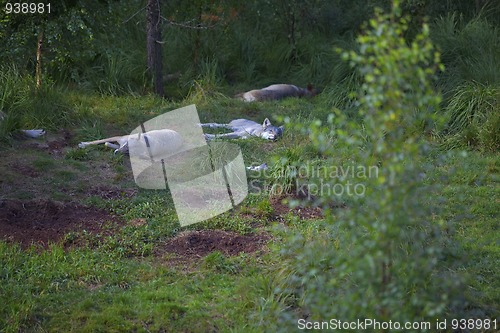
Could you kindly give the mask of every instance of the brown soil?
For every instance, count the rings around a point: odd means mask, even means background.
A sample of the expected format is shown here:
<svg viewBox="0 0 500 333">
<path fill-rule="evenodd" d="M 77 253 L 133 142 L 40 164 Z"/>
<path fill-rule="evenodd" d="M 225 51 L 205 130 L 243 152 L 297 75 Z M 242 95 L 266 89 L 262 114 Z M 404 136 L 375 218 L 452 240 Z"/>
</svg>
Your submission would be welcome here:
<svg viewBox="0 0 500 333">
<path fill-rule="evenodd" d="M 0 238 L 7 241 L 19 243 L 23 247 L 27 247 L 33 244 L 43 247 L 47 246 L 51 243 L 58 243 L 69 231 L 80 231 L 85 230 L 91 233 L 103 233 L 110 232 L 110 228 L 104 228 L 108 224 L 113 224 L 119 220 L 105 211 L 73 203 L 61 203 L 49 200 L 33 200 L 29 201 L 11 200 L 2 200 L 0 203 Z"/>
<path fill-rule="evenodd" d="M 62 203 L 49 200 L 33 200 L 29 201 L 11 200 L 1 200 L 0 205 L 0 238 L 8 242 L 18 243 L 24 248 L 34 245 L 44 249 L 51 244 L 60 242 L 70 232 L 86 231 L 92 234 L 111 234 L 124 222 L 102 210 L 73 203 Z M 237 233 L 218 230 L 205 230 L 201 231 L 186 231 L 171 239 L 162 245 L 158 245 L 154 255 L 161 256 L 170 254 L 174 256 L 167 261 L 174 265 L 179 264 L 186 265 L 214 251 L 218 251 L 229 256 L 237 255 L 241 253 L 254 253 L 262 250 L 271 237 L 264 233 L 260 233 L 249 235 L 241 235 Z M 129 225 L 140 227 L 148 222 L 144 219 L 137 219 L 129 222 Z"/>
<path fill-rule="evenodd" d="M 266 243 L 270 240 L 270 236 L 264 233 L 258 233 L 250 235 L 241 235 L 235 232 L 231 232 L 219 230 L 204 230 L 202 231 L 191 231 L 183 232 L 168 241 L 162 246 L 157 249 L 157 254 L 166 254 L 168 253 L 177 255 L 181 257 L 190 257 L 197 258 L 205 256 L 212 252 L 217 251 L 229 256 L 237 255 L 241 253 L 253 253 L 262 250 Z"/>
<path fill-rule="evenodd" d="M 286 201 L 299 198 L 281 197 L 274 197 L 270 199 L 270 203 L 273 208 L 273 212 L 275 216 L 278 220 L 281 219 L 285 215 L 291 212 L 295 216 L 302 220 L 313 219 L 319 219 L 323 218 L 323 211 L 320 207 L 315 207 L 299 206 L 291 209 Z"/>
</svg>

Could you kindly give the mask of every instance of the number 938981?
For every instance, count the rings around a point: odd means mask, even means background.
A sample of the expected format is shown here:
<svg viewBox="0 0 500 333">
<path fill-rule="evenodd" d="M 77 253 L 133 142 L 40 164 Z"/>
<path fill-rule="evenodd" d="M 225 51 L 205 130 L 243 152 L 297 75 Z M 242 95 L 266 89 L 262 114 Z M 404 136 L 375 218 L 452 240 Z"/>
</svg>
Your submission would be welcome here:
<svg viewBox="0 0 500 333">
<path fill-rule="evenodd" d="M 6 14 L 36 14 L 51 13 L 51 3 L 32 3 L 22 2 L 13 3 L 9 2 L 5 4 L 4 9 Z"/>
</svg>

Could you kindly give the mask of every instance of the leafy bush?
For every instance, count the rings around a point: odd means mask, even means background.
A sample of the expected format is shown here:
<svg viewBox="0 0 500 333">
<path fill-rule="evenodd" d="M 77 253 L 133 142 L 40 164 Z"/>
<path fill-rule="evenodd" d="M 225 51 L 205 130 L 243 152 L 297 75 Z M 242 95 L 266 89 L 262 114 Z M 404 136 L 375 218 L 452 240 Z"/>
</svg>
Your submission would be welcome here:
<svg viewBox="0 0 500 333">
<path fill-rule="evenodd" d="M 424 24 L 420 33 L 410 42 L 403 38 L 408 28 L 407 18 L 401 17 L 397 0 L 390 15 L 377 11 L 366 32 L 358 37 L 359 51 L 344 52 L 343 57 L 356 67 L 365 82 L 357 94 L 359 119 L 363 119 L 363 125 L 359 126 L 339 111 L 328 118 L 328 126 L 309 126 L 310 135 L 318 150 L 323 152 L 325 166 L 335 166 L 339 161 L 336 157 L 339 151 L 350 151 L 351 157 L 344 162 L 355 163 L 364 168 L 377 167 L 378 173 L 340 177 L 326 175 L 323 180 L 328 185 L 347 186 L 350 180 L 364 186 L 364 191 L 353 196 L 347 209 L 331 211 L 327 204 L 326 235 L 306 242 L 300 237 L 293 237 L 284 253 L 290 267 L 288 292 L 301 299 L 293 306 L 294 312 L 282 313 L 283 326 L 296 316 L 317 320 L 337 318 L 347 322 L 369 317 L 384 322 L 394 321 L 405 322 L 443 318 L 447 307 L 452 305 L 450 286 L 442 281 L 457 281 L 456 277 L 436 279 L 438 274 L 444 276 L 438 265 L 443 255 L 439 230 L 441 226 L 432 220 L 429 207 L 424 207 L 422 193 L 430 190 L 424 188 L 419 175 L 418 162 L 422 151 L 428 149 L 419 132 L 413 130 L 415 124 L 429 118 L 431 110 L 436 110 L 440 102 L 440 96 L 432 90 L 436 71 L 441 68 L 438 55 L 430 41 L 428 26 Z M 326 190 L 317 201 L 321 204 L 337 201 L 338 196 Z"/>
</svg>

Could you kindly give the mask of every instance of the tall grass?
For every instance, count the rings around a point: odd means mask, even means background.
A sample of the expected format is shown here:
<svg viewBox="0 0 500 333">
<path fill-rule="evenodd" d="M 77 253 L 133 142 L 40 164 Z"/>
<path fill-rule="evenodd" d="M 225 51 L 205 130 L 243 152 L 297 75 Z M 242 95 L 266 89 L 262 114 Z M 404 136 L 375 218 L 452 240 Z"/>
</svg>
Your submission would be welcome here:
<svg viewBox="0 0 500 333">
<path fill-rule="evenodd" d="M 444 141 L 447 148 L 461 148 L 470 147 L 493 151 L 498 150 L 500 143 L 498 131 L 500 120 L 500 29 L 481 16 L 468 21 L 456 14 L 451 14 L 437 20 L 433 25 L 432 34 L 433 40 L 441 49 L 443 62 L 446 68 L 444 72 L 440 74 L 439 84 L 444 96 L 443 108 L 448 120 L 448 125 L 445 131 Z"/>
<path fill-rule="evenodd" d="M 125 52 L 124 50 L 117 50 L 119 51 L 106 53 L 100 57 L 92 67 L 86 70 L 83 76 L 82 86 L 91 90 L 96 90 L 100 93 L 106 95 L 111 95 L 134 94 L 143 91 L 146 84 L 145 65 L 140 61 L 146 58 L 143 52 L 137 50 L 133 50 Z"/>
<path fill-rule="evenodd" d="M 20 128 L 20 125 L 22 105 L 29 93 L 31 81 L 33 81 L 27 76 L 22 76 L 17 67 L 13 66 L 11 67 L 4 67 L 0 68 L 0 112 L 2 112 L 2 116 L 0 120 L 0 139 L 4 139 L 10 135 L 15 130 Z"/>
<path fill-rule="evenodd" d="M 431 31 L 433 40 L 440 48 L 442 53 L 442 60 L 446 68 L 445 72 L 441 76 L 440 84 L 444 91 L 445 97 L 450 97 L 454 88 L 466 81 L 473 81 L 487 85 L 500 85 L 500 60 L 500 32 L 498 27 L 492 25 L 485 19 L 478 17 L 467 22 L 461 17 L 455 14 L 440 18 L 435 22 Z"/>
<path fill-rule="evenodd" d="M 468 82 L 456 88 L 445 110 L 449 120 L 447 130 L 449 135 L 444 142 L 447 148 L 470 147 L 493 151 L 498 151 L 500 147 L 500 86 L 488 86 L 475 82 Z"/>
<path fill-rule="evenodd" d="M 224 74 L 221 69 L 217 60 L 215 59 L 205 58 L 200 64 L 200 72 L 194 80 L 190 80 L 185 84 L 189 86 L 189 92 L 187 96 L 186 101 L 194 103 L 206 101 L 211 97 L 225 97 L 219 92 L 224 81 L 223 76 Z"/>
<path fill-rule="evenodd" d="M 36 88 L 34 79 L 14 66 L 2 67 L 0 70 L 0 111 L 4 114 L 3 121 L 0 122 L 0 137 L 4 140 L 9 137 L 12 133 L 19 129 L 43 128 L 48 129 L 55 129 L 68 124 L 72 123 L 71 110 L 65 99 L 64 92 L 53 83 L 46 79 L 41 87 Z"/>
</svg>

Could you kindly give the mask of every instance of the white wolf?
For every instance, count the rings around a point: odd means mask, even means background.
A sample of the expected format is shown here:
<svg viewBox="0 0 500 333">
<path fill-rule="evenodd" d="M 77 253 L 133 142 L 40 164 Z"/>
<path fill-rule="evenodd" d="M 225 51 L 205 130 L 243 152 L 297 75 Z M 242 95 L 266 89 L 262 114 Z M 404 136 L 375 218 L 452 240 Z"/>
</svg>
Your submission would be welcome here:
<svg viewBox="0 0 500 333">
<path fill-rule="evenodd" d="M 230 138 L 228 139 L 246 138 L 253 136 L 260 137 L 267 140 L 276 140 L 283 135 L 283 126 L 273 126 L 267 117 L 262 124 L 246 119 L 239 119 L 233 120 L 227 124 L 210 123 L 200 124 L 201 127 L 216 128 L 223 128 L 231 130 L 231 133 L 219 134 L 205 134 L 206 139 L 209 140 L 216 138 Z"/>
<path fill-rule="evenodd" d="M 175 131 L 167 129 L 161 129 L 159 130 L 154 130 L 143 133 L 121 136 L 116 136 L 104 139 L 87 142 L 82 142 L 78 145 L 80 148 L 84 148 L 90 145 L 102 144 L 103 143 L 108 147 L 115 149 L 115 154 L 119 152 L 124 153 L 128 152 L 130 148 L 136 147 L 136 151 L 144 150 L 152 156 L 161 156 L 173 153 L 179 150 L 183 144 L 183 140 L 180 134 Z M 147 146 L 147 150 L 143 148 Z"/>
<path fill-rule="evenodd" d="M 179 151 L 184 143 L 182 136 L 176 131 L 168 129 L 161 129 L 159 130 L 154 130 L 143 133 L 112 137 L 93 141 L 79 143 L 79 148 L 84 148 L 90 145 L 104 144 L 108 147 L 115 149 L 114 153 L 127 153 L 129 150 L 149 152 L 150 156 L 161 156 Z M 202 127 L 215 128 L 224 128 L 232 130 L 232 133 L 218 134 L 205 134 L 205 139 L 210 140 L 216 138 L 227 138 L 231 139 L 242 138 L 247 138 L 251 136 L 260 137 L 269 140 L 276 140 L 283 135 L 283 126 L 278 127 L 272 125 L 267 117 L 261 125 L 253 121 L 245 119 L 237 119 L 232 121 L 228 124 L 208 123 L 204 124 L 198 124 Z"/>
<path fill-rule="evenodd" d="M 264 88 L 250 91 L 238 94 L 234 97 L 241 99 L 246 102 L 260 101 L 271 100 L 279 100 L 288 97 L 311 97 L 316 95 L 316 91 L 313 89 L 312 85 L 308 85 L 306 89 L 289 84 L 275 84 Z"/>
</svg>

